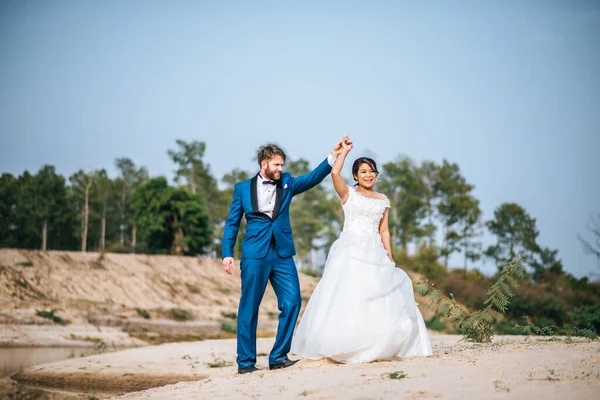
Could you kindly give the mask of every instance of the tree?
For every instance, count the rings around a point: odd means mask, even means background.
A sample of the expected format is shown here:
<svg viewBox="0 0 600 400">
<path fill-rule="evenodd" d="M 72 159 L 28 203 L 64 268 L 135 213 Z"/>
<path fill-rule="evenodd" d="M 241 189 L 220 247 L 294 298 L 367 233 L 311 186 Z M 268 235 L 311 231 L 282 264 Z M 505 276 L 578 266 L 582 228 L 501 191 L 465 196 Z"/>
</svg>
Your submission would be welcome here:
<svg viewBox="0 0 600 400">
<path fill-rule="evenodd" d="M 434 162 L 428 161 L 424 161 L 419 168 L 418 172 L 422 179 L 424 184 L 424 196 L 425 218 L 427 221 L 423 228 L 425 236 L 429 237 L 429 247 L 433 247 L 435 244 L 435 238 L 434 238 L 437 227 L 434 221 L 436 214 L 437 205 L 439 198 L 438 188 L 436 184 L 439 172 L 439 167 Z"/>
<path fill-rule="evenodd" d="M 93 174 L 86 173 L 81 169 L 69 178 L 76 198 L 80 206 L 81 230 L 81 252 L 87 252 L 87 241 L 89 218 L 89 192 L 94 180 Z"/>
<path fill-rule="evenodd" d="M 15 185 L 15 203 L 13 207 L 13 219 L 12 234 L 16 246 L 22 248 L 34 249 L 35 248 L 40 248 L 41 238 L 41 226 L 35 218 L 36 210 L 34 209 L 36 202 L 33 197 L 34 188 L 36 187 L 35 176 L 25 171 L 19 177 Z"/>
<path fill-rule="evenodd" d="M 205 142 L 193 141 L 189 143 L 177 138 L 176 142 L 179 147 L 178 151 L 168 149 L 168 155 L 177 166 L 175 182 L 178 183 L 183 179 L 187 180 L 187 185 L 192 194 L 196 194 L 199 186 L 205 186 L 209 184 L 208 182 L 202 182 L 202 176 L 206 169 L 202 159 L 206 149 Z"/>
<path fill-rule="evenodd" d="M 171 213 L 167 223 L 171 225 L 171 230 L 173 233 L 173 242 L 171 248 L 171 254 L 186 254 L 191 255 L 207 253 L 207 247 L 210 246 L 212 237 L 212 230 L 207 213 L 207 208 L 200 197 L 192 195 L 187 191 L 177 188 L 173 188 L 169 198 L 169 202 Z"/>
<path fill-rule="evenodd" d="M 414 239 L 422 237 L 426 232 L 420 225 L 426 213 L 426 185 L 421 174 L 419 174 L 412 160 L 406 157 L 401 157 L 395 162 L 386 163 L 383 167 L 382 181 L 380 185 L 382 192 L 386 194 L 391 201 L 390 228 L 392 247 L 399 244 L 405 252 L 409 243 Z"/>
<path fill-rule="evenodd" d="M 108 210 L 114 211 L 116 209 L 115 199 L 116 189 L 116 184 L 108 176 L 106 170 L 103 169 L 94 173 L 94 192 L 95 202 L 100 208 L 100 219 L 101 223 L 100 242 L 99 246 L 101 251 L 104 251 L 106 246 L 107 214 Z M 113 211 L 109 214 L 114 215 Z"/>
<path fill-rule="evenodd" d="M 465 232 L 470 229 L 470 225 L 474 225 L 477 221 L 479 214 L 477 210 L 471 210 L 474 207 L 478 208 L 478 203 L 470 194 L 474 187 L 466 182 L 466 180 L 461 173 L 458 165 L 444 160 L 442 164 L 437 170 L 437 178 L 434 184 L 434 192 L 439 196 L 439 200 L 437 208 L 438 214 L 444 229 L 444 244 L 441 253 L 444 257 L 444 266 L 448 269 L 448 260 L 450 255 L 454 252 L 460 250 L 458 243 L 462 241 L 461 229 L 455 226 L 461 222 L 463 226 L 462 231 Z"/>
<path fill-rule="evenodd" d="M 34 185 L 29 192 L 30 197 L 30 201 L 32 205 L 33 216 L 38 223 L 41 224 L 42 236 L 41 250 L 46 251 L 48 238 L 48 225 L 49 223 L 54 227 L 67 221 L 68 217 L 67 213 L 68 205 L 65 180 L 63 176 L 56 174 L 54 166 L 44 165 L 34 178 Z"/>
<path fill-rule="evenodd" d="M 18 179 L 8 173 L 3 173 L 0 177 L 0 247 L 16 247 L 17 243 L 15 235 L 17 215 L 16 211 L 17 205 Z"/>
<path fill-rule="evenodd" d="M 317 250 L 322 249 L 328 250 L 338 238 L 343 227 L 344 219 L 344 213 L 339 198 L 335 194 L 330 196 L 329 193 L 331 193 L 333 189 L 329 190 L 326 189 L 326 199 L 322 200 L 315 208 L 315 212 L 319 214 L 323 220 L 325 225 L 324 230 L 320 233 L 319 238 L 322 244 L 316 247 Z"/>
<path fill-rule="evenodd" d="M 554 250 L 547 248 L 540 248 L 535 254 L 530 264 L 533 270 L 533 279 L 539 282 L 545 272 L 549 272 L 557 276 L 563 274 L 563 269 L 562 260 L 557 258 L 558 250 Z"/>
<path fill-rule="evenodd" d="M 521 255 L 524 264 L 531 266 L 533 261 L 533 257 L 535 253 L 539 252 L 539 247 L 537 243 L 538 232 L 536 226 L 536 220 L 529 215 L 524 208 L 515 203 L 502 203 L 494 212 L 494 218 L 486 223 L 487 228 L 497 239 L 497 243 L 491 246 L 485 251 L 485 255 L 495 261 L 500 270 L 506 262 L 512 259 L 517 255 Z"/>
<path fill-rule="evenodd" d="M 128 158 L 116 158 L 115 165 L 119 172 L 119 176 L 115 182 L 116 190 L 120 192 L 118 208 L 120 212 L 119 224 L 120 234 L 120 245 L 123 249 L 126 245 L 125 234 L 126 228 L 131 228 L 131 234 L 130 245 L 132 250 L 135 251 L 137 239 L 137 227 L 135 222 L 134 213 L 132 205 L 132 198 L 135 190 L 148 180 L 148 171 L 146 167 L 137 168 L 133 161 Z"/>
<path fill-rule="evenodd" d="M 447 270 L 448 266 L 448 257 L 455 252 L 462 252 L 464 256 L 464 269 L 466 275 L 467 269 L 468 261 L 476 261 L 480 259 L 481 244 L 475 240 L 480 234 L 479 230 L 481 213 L 479 206 L 479 201 L 467 193 L 464 193 L 453 198 L 447 210 L 453 219 L 452 221 L 453 225 L 446 230 L 445 237 L 445 245 L 441 250 L 441 255 L 444 256 L 445 261 L 444 265 Z"/>
<path fill-rule="evenodd" d="M 592 216 L 589 220 L 587 225 L 587 229 L 591 232 L 594 237 L 593 242 L 585 239 L 580 235 L 578 237 L 583 246 L 585 253 L 591 254 L 595 256 L 600 260 L 600 214 L 597 215 L 597 222 Z"/>
<path fill-rule="evenodd" d="M 188 142 L 178 139 L 176 142 L 179 147 L 178 151 L 168 150 L 168 154 L 177 166 L 175 181 L 177 184 L 184 178 L 187 182 L 187 186 L 193 195 L 199 193 L 205 196 L 213 194 L 217 191 L 216 180 L 210 172 L 210 166 L 204 163 L 203 159 L 206 148 L 205 142 L 196 141 Z"/>
<path fill-rule="evenodd" d="M 241 182 L 250 178 L 249 172 L 236 168 L 230 172 L 225 174 L 221 181 L 227 185 L 225 191 L 233 196 L 233 191 L 235 184 Z M 227 199 L 230 200 L 232 199 Z"/>
<path fill-rule="evenodd" d="M 136 222 L 139 228 L 140 234 L 151 253 L 192 254 L 205 254 L 205 247 L 210 244 L 211 236 L 211 229 L 205 205 L 200 197 L 180 188 L 169 187 L 165 177 L 152 178 L 135 191 L 133 198 L 133 206 Z"/>
<path fill-rule="evenodd" d="M 176 171 L 175 182 L 178 183 L 182 180 L 187 181 L 187 187 L 192 194 L 198 194 L 207 207 L 211 225 L 215 232 L 226 217 L 227 211 L 229 206 L 222 197 L 217 185 L 217 181 L 211 173 L 209 165 L 204 163 L 203 158 L 206 150 L 206 146 L 204 142 L 194 141 L 188 142 L 178 139 L 176 142 L 178 146 L 178 150 L 168 150 L 168 154 L 177 167 Z"/>
<path fill-rule="evenodd" d="M 35 176 L 26 171 L 17 178 L 5 173 L 0 180 L 0 210 L 2 214 L 2 221 L 0 231 L 0 243 L 6 247 L 15 247 L 46 250 L 50 248 L 69 247 L 72 243 L 72 219 L 64 177 L 56 173 L 54 166 L 44 165 Z"/>
<path fill-rule="evenodd" d="M 481 235 L 479 229 L 480 225 L 481 211 L 478 200 L 468 194 L 464 199 L 465 202 L 464 207 L 465 212 L 461 217 L 459 224 L 459 243 L 464 256 L 464 269 L 466 275 L 468 261 L 477 262 L 481 257 L 481 243 L 474 240 Z"/>
</svg>

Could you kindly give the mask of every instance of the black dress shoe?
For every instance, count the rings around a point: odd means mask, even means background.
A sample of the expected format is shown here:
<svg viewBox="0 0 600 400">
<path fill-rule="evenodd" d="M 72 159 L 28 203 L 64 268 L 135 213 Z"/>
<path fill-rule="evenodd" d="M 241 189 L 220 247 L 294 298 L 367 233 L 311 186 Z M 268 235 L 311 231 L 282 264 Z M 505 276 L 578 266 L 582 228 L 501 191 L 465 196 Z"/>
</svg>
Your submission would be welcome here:
<svg viewBox="0 0 600 400">
<path fill-rule="evenodd" d="M 250 366 L 248 367 L 243 367 L 245 368 L 238 367 L 238 374 L 242 374 L 251 373 L 257 371 L 259 371 L 259 369 L 254 366 Z"/>
<path fill-rule="evenodd" d="M 273 364 L 269 364 L 269 369 L 272 370 L 280 369 L 289 367 L 293 365 L 299 361 L 300 360 L 295 360 L 293 361 L 289 359 L 285 359 L 284 361 L 279 363 Z"/>
</svg>

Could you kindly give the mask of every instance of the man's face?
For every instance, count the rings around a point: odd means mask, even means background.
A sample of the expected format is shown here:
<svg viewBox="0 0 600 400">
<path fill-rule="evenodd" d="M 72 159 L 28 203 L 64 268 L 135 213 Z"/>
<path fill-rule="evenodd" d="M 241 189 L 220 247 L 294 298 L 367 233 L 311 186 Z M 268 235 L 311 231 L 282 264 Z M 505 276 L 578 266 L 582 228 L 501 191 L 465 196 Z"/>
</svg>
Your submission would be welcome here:
<svg viewBox="0 0 600 400">
<path fill-rule="evenodd" d="M 265 178 L 267 178 L 271 180 L 276 181 L 280 180 L 284 162 L 283 158 L 279 155 L 275 155 L 271 160 L 262 162 L 262 166 Z"/>
</svg>

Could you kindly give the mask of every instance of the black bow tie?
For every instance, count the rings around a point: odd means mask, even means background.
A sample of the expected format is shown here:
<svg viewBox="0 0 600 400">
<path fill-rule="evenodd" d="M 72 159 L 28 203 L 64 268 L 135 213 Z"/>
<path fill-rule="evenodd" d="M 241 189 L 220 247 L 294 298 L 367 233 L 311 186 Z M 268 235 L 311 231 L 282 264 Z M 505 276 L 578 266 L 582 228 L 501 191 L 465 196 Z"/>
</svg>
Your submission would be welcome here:
<svg viewBox="0 0 600 400">
<path fill-rule="evenodd" d="M 261 183 L 266 184 L 275 185 L 278 184 L 274 181 L 269 180 L 265 180 Z"/>
</svg>

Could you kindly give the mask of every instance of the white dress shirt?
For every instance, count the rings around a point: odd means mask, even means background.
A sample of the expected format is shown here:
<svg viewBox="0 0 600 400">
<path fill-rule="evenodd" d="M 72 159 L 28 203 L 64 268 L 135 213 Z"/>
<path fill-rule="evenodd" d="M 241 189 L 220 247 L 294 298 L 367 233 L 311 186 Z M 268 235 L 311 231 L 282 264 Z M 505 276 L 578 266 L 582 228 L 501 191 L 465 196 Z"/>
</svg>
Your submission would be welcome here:
<svg viewBox="0 0 600 400">
<path fill-rule="evenodd" d="M 260 174 L 259 173 L 257 181 L 257 193 L 258 211 L 267 215 L 272 218 L 275 205 L 276 197 L 276 184 L 263 183 L 270 181 L 267 179 Z M 330 152 L 327 158 L 327 161 L 332 168 L 337 158 L 333 157 Z"/>
</svg>

